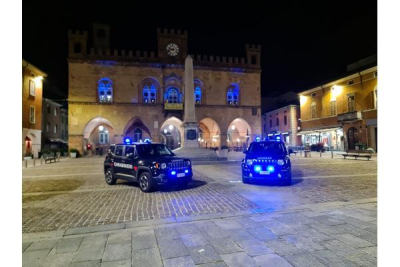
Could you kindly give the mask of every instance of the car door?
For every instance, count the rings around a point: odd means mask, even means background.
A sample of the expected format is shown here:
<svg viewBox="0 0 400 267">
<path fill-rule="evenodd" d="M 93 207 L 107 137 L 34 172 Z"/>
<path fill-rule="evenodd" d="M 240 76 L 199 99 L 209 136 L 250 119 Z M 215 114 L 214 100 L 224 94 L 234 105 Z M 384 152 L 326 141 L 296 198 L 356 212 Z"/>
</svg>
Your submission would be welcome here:
<svg viewBox="0 0 400 267">
<path fill-rule="evenodd" d="M 136 175 L 136 172 L 134 168 L 135 164 L 134 164 L 136 156 L 136 146 L 134 145 L 130 145 L 132 146 L 127 146 L 125 147 L 124 156 L 125 154 L 124 161 L 125 166 L 124 170 L 124 174 L 130 176 L 129 178 L 133 178 L 134 179 Z"/>
<path fill-rule="evenodd" d="M 123 174 L 124 173 L 124 169 L 123 167 L 125 162 L 124 155 L 124 151 L 125 149 L 123 145 L 118 145 L 115 147 L 114 160 L 114 173 L 117 175 Z"/>
</svg>

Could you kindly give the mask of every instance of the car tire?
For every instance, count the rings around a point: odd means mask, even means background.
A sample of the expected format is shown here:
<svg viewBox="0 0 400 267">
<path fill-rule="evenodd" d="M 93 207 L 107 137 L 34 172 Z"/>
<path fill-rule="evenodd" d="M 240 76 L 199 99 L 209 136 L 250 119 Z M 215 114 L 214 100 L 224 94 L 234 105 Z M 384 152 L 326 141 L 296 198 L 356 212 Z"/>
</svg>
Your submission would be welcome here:
<svg viewBox="0 0 400 267">
<path fill-rule="evenodd" d="M 105 171 L 105 180 L 108 185 L 115 185 L 117 180 L 115 177 L 115 176 L 112 169 L 110 168 Z"/>
<path fill-rule="evenodd" d="M 246 178 L 242 177 L 242 180 L 243 184 L 250 184 L 250 182 L 248 178 Z"/>
<path fill-rule="evenodd" d="M 142 192 L 148 193 L 153 191 L 155 186 L 154 181 L 150 173 L 148 172 L 142 172 L 139 177 L 139 188 L 140 188 Z"/>
</svg>

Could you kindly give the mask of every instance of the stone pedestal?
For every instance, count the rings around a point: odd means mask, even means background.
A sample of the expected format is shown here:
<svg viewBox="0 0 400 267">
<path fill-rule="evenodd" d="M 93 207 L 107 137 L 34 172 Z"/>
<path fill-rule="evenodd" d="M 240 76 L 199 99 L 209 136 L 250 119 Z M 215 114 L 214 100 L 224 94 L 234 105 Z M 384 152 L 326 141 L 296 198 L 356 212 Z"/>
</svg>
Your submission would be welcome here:
<svg viewBox="0 0 400 267">
<path fill-rule="evenodd" d="M 184 140 L 183 147 L 189 147 L 193 148 L 193 147 L 197 148 L 199 146 L 197 138 L 198 138 L 198 123 L 196 122 L 185 122 L 184 124 L 183 122 L 184 134 Z"/>
</svg>

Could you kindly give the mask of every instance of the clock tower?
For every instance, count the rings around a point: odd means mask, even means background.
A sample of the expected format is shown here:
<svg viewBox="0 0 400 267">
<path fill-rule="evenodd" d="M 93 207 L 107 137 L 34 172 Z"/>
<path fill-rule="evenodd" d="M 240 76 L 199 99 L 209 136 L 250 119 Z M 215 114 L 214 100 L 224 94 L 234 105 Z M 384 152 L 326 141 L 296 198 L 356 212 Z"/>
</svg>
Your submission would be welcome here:
<svg viewBox="0 0 400 267">
<path fill-rule="evenodd" d="M 167 63 L 172 63 L 183 64 L 188 53 L 187 46 L 187 38 L 188 34 L 186 30 L 182 32 L 179 30 L 175 31 L 174 29 L 163 29 L 157 28 L 158 46 L 158 57 Z"/>
</svg>

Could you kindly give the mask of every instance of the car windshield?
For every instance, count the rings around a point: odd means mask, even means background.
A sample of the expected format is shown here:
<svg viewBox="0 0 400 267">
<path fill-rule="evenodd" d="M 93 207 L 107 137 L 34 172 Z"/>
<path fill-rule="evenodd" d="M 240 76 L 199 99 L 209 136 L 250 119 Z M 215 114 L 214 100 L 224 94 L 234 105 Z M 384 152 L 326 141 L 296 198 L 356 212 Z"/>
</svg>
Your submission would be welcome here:
<svg viewBox="0 0 400 267">
<path fill-rule="evenodd" d="M 173 155 L 173 153 L 168 147 L 163 144 L 142 144 L 144 145 L 139 145 L 137 146 L 137 150 L 140 156 L 144 157 L 149 156 L 168 156 Z"/>
<path fill-rule="evenodd" d="M 250 146 L 248 151 L 251 153 L 270 154 L 284 153 L 285 151 L 285 149 L 282 143 L 276 142 L 258 142 L 256 143 L 252 143 Z"/>
</svg>

